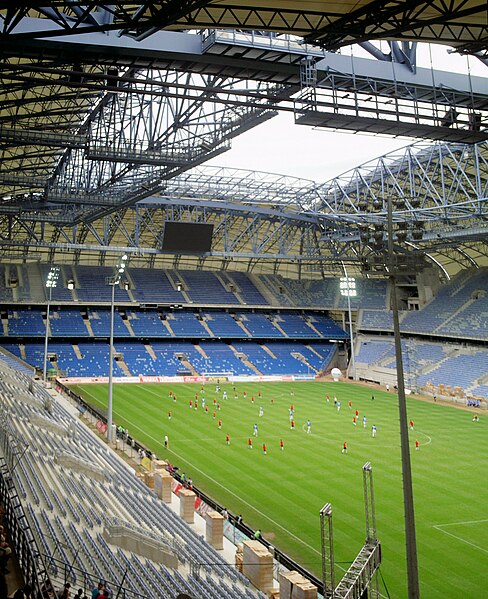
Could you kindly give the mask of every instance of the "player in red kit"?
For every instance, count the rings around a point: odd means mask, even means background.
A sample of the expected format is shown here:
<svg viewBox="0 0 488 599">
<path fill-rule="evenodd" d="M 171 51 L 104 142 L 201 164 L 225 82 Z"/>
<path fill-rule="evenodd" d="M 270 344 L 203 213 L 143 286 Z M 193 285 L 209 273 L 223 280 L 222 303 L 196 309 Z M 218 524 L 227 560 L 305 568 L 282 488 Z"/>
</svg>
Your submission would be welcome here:
<svg viewBox="0 0 488 599">
<path fill-rule="evenodd" d="M 267 448 L 265 443 L 263 443 L 263 452 L 265 456 L 267 453 Z"/>
</svg>

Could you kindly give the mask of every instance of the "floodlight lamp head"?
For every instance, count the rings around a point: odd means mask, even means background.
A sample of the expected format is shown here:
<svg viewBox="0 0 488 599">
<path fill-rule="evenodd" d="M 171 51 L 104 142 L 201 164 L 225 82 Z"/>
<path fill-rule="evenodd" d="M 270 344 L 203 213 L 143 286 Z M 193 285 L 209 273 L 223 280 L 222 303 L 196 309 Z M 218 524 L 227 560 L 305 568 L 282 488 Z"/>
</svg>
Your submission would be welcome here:
<svg viewBox="0 0 488 599">
<path fill-rule="evenodd" d="M 51 288 L 56 287 L 59 276 L 60 271 L 59 267 L 52 267 L 49 272 L 47 276 L 46 286 L 47 288 Z"/>
</svg>

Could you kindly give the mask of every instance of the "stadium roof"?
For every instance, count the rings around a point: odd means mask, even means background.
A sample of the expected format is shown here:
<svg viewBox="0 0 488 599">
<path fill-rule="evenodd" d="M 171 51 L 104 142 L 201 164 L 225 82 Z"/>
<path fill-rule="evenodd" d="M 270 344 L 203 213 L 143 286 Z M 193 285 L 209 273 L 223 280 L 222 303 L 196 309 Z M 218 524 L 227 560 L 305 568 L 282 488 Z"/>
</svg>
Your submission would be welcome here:
<svg viewBox="0 0 488 599">
<path fill-rule="evenodd" d="M 292 2 L 284 0 L 269 0 L 265 2 L 213 0 L 173 1 L 163 3 L 149 0 L 145 2 L 117 2 L 65 0 L 48 0 L 44 2 L 24 2 L 13 6 L 12 2 L 0 2 L 1 32 L 3 36 L 30 37 L 62 36 L 76 33 L 113 30 L 142 39 L 161 29 L 181 30 L 186 29 L 221 28 L 266 31 L 298 35 L 310 43 L 318 44 L 329 50 L 342 46 L 367 40 L 413 40 L 447 44 L 470 52 L 486 50 L 488 39 L 487 27 L 488 23 L 486 2 L 482 0 L 404 0 L 310 1 Z M 46 27 L 46 21 L 52 22 L 54 28 Z M 32 19 L 40 19 L 36 24 Z"/>
<path fill-rule="evenodd" d="M 208 268 L 236 267 L 286 273 L 291 276 L 314 276 L 341 269 L 346 262 L 360 269 L 376 250 L 366 243 L 385 218 L 386 197 L 379 192 L 383 184 L 405 205 L 395 217 L 405 224 L 409 243 L 414 230 L 424 232 L 408 250 L 419 256 L 426 252 L 446 270 L 483 264 L 486 256 L 487 144 L 417 145 L 400 156 L 388 156 L 325 185 L 262 173 L 233 172 L 199 166 L 228 148 L 232 138 L 274 116 L 277 109 L 293 110 L 297 92 L 303 85 L 301 66 L 306 55 L 321 60 L 326 49 L 369 40 L 404 40 L 401 47 L 393 41 L 389 57 L 369 47 L 380 74 L 364 76 L 363 101 L 373 92 L 390 104 L 400 93 L 395 80 L 388 77 L 387 61 L 415 72 L 415 48 L 405 40 L 423 40 L 450 44 L 463 52 L 476 52 L 482 59 L 488 44 L 488 9 L 484 0 L 444 1 L 282 2 L 176 2 L 114 3 L 53 0 L 49 2 L 0 3 L 0 71 L 4 88 L 0 112 L 0 242 L 3 258 L 102 263 L 127 250 L 140 265 L 190 265 Z M 462 110 L 464 132 L 486 133 L 487 92 L 473 93 L 475 78 L 469 78 L 468 90 L 427 89 L 442 100 L 434 118 L 453 135 Z M 160 251 L 165 221 L 171 219 L 214 223 L 213 255 L 196 257 L 166 255 Z M 194 30 L 216 28 L 269 32 L 263 43 L 210 39 Z M 382 209 L 358 206 L 364 197 L 383 201 Z M 345 74 L 347 96 L 358 83 L 357 73 Z M 430 100 L 424 94 L 413 99 L 423 110 Z M 289 34 L 301 36 L 306 43 L 291 45 Z M 410 95 L 415 85 L 408 80 L 404 91 Z M 407 113 L 407 120 L 413 122 L 418 116 Z M 287 49 L 277 49 L 283 40 Z"/>
</svg>

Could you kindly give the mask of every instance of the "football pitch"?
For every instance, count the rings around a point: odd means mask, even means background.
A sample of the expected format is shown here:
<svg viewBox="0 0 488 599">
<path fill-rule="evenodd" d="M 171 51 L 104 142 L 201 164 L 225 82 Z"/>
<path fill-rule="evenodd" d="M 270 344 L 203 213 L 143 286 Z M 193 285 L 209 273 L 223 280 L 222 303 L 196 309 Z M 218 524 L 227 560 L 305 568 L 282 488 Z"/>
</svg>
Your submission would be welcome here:
<svg viewBox="0 0 488 599">
<path fill-rule="evenodd" d="M 407 597 L 398 407 L 395 393 L 342 382 L 237 383 L 235 388 L 226 382 L 217 393 L 215 384 L 207 383 L 203 394 L 199 384 L 116 384 L 113 390 L 113 419 L 160 458 L 167 459 L 193 480 L 194 484 L 253 528 L 261 528 L 264 537 L 320 578 L 321 574 L 320 526 L 319 511 L 325 503 L 332 503 L 336 583 L 358 553 L 365 539 L 362 465 L 369 460 L 373 469 L 377 535 L 382 545 L 381 596 L 399 599 Z M 485 565 L 488 555 L 488 467 L 488 419 L 483 413 L 475 423 L 470 412 L 409 397 L 407 401 L 408 417 L 414 424 L 410 439 L 421 596 L 430 599 L 473 599 L 485 596 L 488 583 Z M 95 408 L 107 409 L 107 385 L 92 384 L 70 387 Z M 294 431 L 290 425 L 290 404 L 294 404 Z M 169 437 L 169 448 L 164 450 L 164 435 Z M 252 436 L 255 423 L 258 427 L 258 437 Z M 334 396 L 341 404 L 339 411 L 334 404 Z M 357 409 L 357 426 L 352 423 Z M 375 439 L 372 435 L 373 424 L 377 430 Z M 209 411 L 202 408 L 202 396 Z M 341 451 L 347 441 L 347 455 Z M 198 392 L 198 410 L 194 405 Z M 169 395 L 176 392 L 176 402 Z"/>
</svg>

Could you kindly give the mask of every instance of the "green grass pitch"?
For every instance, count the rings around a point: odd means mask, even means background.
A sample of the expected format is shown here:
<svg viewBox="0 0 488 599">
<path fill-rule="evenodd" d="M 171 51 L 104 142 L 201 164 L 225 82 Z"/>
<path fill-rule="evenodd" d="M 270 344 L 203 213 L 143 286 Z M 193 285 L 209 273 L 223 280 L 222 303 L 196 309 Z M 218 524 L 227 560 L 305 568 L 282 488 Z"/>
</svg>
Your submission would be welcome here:
<svg viewBox="0 0 488 599">
<path fill-rule="evenodd" d="M 194 484 L 245 520 L 252 528 L 260 528 L 267 539 L 320 577 L 321 568 L 319 511 L 326 502 L 332 503 L 336 582 L 360 550 L 365 537 L 362 477 L 362 465 L 369 460 L 373 467 L 377 530 L 383 551 L 381 594 L 399 599 L 407 596 L 397 395 L 349 383 L 299 382 L 291 383 L 237 383 L 237 400 L 231 384 L 224 384 L 219 394 L 212 383 L 204 387 L 208 414 L 202 408 L 200 384 L 113 385 L 113 421 L 128 428 L 130 433 L 159 456 L 168 459 L 193 479 Z M 487 585 L 485 564 L 488 552 L 488 478 L 488 420 L 483 414 L 477 424 L 469 412 L 408 397 L 408 415 L 415 423 L 410 435 L 421 595 L 429 599 L 477 598 L 485 596 Z M 106 407 L 108 386 L 94 384 L 72 387 L 95 407 Z M 294 403 L 296 428 L 290 431 L 289 409 Z M 188 408 L 196 393 L 200 394 L 198 410 Z M 214 397 L 222 406 L 213 419 Z M 352 423 L 356 408 L 360 412 L 356 428 Z M 169 450 L 162 446 L 165 433 L 169 438 Z M 178 395 L 176 403 L 169 398 L 170 389 Z M 345 440 L 349 449 L 347 455 L 340 453 Z M 340 411 L 334 408 L 334 395 L 341 403 Z M 311 434 L 306 433 L 306 420 L 311 419 Z M 253 437 L 253 424 L 258 424 L 258 439 Z M 372 438 L 371 425 L 377 426 L 377 438 Z M 225 442 L 226 433 L 232 438 L 229 447 Z M 253 450 L 248 449 L 248 438 L 253 439 Z M 222 391 L 227 390 L 228 400 L 222 399 Z M 267 444 L 267 455 L 263 454 L 262 443 Z M 284 451 L 280 451 L 280 438 L 284 441 Z M 362 418 L 367 416 L 367 425 L 364 429 Z M 415 451 L 415 440 L 419 440 L 419 450 Z M 260 418 L 259 406 L 265 410 Z"/>
</svg>

